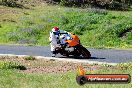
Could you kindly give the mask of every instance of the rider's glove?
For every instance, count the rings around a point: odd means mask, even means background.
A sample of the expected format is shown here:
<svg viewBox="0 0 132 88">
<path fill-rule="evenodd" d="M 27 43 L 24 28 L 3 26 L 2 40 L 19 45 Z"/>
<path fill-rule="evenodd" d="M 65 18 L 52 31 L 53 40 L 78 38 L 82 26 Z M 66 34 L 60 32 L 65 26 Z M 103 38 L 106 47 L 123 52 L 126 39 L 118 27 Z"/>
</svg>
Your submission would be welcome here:
<svg viewBox="0 0 132 88">
<path fill-rule="evenodd" d="M 61 45 L 59 44 L 57 44 L 56 47 L 61 47 Z"/>
</svg>

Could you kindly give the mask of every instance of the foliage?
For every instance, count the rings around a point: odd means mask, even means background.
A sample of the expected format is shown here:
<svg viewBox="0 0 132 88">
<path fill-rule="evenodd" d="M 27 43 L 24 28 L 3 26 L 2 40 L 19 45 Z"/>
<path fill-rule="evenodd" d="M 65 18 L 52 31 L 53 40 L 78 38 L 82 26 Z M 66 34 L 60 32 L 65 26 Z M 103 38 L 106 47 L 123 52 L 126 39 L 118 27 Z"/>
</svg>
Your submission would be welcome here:
<svg viewBox="0 0 132 88">
<path fill-rule="evenodd" d="M 23 59 L 27 60 L 35 60 L 36 58 L 32 56 L 28 56 Z"/>
<path fill-rule="evenodd" d="M 88 47 L 105 48 L 103 47 L 110 48 L 131 48 L 132 42 L 131 31 L 132 23 L 131 12 L 111 11 L 106 10 L 102 9 L 96 9 L 88 8 L 90 9 L 71 8 L 58 6 L 42 5 L 40 3 L 40 6 L 33 7 L 33 9 L 32 10 L 28 9 L 29 10 L 25 9 L 7 8 L 11 11 L 16 12 L 23 12 L 24 10 L 24 13 L 12 13 L 2 14 L 1 20 L 1 24 L 0 31 L 1 29 L 0 36 L 0 42 L 3 43 L 23 44 L 42 45 L 48 45 L 49 43 L 48 39 L 49 35 L 50 30 L 51 32 L 52 27 L 56 26 L 60 27 L 60 29 L 77 34 L 79 37 L 83 45 Z M 16 21 L 14 22 L 8 21 L 2 21 L 5 19 L 11 19 Z M 5 9 L 4 7 L 5 11 L 7 11 L 6 7 Z"/>
<path fill-rule="evenodd" d="M 63 6 L 76 7 L 81 7 L 85 8 L 90 7 L 95 7 L 108 9 L 119 10 L 128 10 L 129 7 L 130 9 L 131 0 L 62 0 L 58 1 L 54 0 L 46 0 L 46 1 L 51 3 L 53 2 L 57 2 L 61 3 L 59 4 Z"/>
<path fill-rule="evenodd" d="M 18 63 L 14 62 L 10 62 L 0 61 L 0 69 L 15 69 L 26 70 L 26 67 L 22 65 L 21 65 Z"/>
<path fill-rule="evenodd" d="M 128 63 L 121 63 L 117 64 L 117 67 L 121 69 L 131 70 L 132 68 L 132 63 L 130 62 Z"/>
<path fill-rule="evenodd" d="M 11 7 L 23 8 L 25 7 L 21 4 L 17 3 L 17 0 L 1 0 L 0 3 L 0 5 L 2 5 L 6 6 Z"/>
</svg>

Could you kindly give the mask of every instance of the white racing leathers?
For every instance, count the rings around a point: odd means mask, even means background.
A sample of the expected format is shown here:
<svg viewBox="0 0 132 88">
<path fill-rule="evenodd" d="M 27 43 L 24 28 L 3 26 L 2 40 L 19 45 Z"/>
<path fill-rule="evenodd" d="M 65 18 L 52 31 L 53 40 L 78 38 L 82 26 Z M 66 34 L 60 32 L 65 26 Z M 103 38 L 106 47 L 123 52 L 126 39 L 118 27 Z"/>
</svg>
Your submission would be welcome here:
<svg viewBox="0 0 132 88">
<path fill-rule="evenodd" d="M 54 52 L 56 47 L 59 47 L 60 43 L 59 45 L 59 35 L 55 35 L 53 32 L 50 32 L 50 37 L 49 37 L 51 49 L 51 52 Z"/>
</svg>

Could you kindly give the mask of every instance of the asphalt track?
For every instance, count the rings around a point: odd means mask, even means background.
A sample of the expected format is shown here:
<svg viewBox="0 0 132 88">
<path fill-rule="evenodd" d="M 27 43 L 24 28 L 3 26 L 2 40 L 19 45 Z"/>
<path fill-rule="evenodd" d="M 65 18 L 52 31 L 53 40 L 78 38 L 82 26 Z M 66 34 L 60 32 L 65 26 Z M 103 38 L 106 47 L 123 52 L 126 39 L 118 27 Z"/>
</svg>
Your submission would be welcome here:
<svg viewBox="0 0 132 88">
<path fill-rule="evenodd" d="M 89 49 L 89 48 L 87 49 L 91 52 L 91 56 L 92 55 L 90 59 L 79 59 L 79 57 L 78 60 L 93 61 L 103 62 L 110 63 L 121 63 L 132 62 L 132 50 L 125 50 L 109 49 Z M 51 57 L 50 48 L 49 46 L 30 46 L 14 45 L 0 45 L 0 54 L 10 54 L 21 55 L 25 55 L 40 56 Z M 59 55 L 57 55 L 58 58 L 62 58 L 62 57 L 64 58 L 63 56 Z M 77 59 L 77 58 L 72 58 L 72 57 L 69 59 Z M 68 59 L 70 58 L 65 58 L 67 59 Z"/>
</svg>

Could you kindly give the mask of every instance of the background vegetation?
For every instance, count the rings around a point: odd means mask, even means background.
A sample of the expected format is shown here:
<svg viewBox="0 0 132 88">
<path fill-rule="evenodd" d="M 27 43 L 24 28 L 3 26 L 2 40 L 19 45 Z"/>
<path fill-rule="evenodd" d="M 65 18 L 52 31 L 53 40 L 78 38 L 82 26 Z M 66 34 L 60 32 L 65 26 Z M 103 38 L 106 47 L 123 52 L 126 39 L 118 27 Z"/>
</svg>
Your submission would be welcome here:
<svg viewBox="0 0 132 88">
<path fill-rule="evenodd" d="M 52 27 L 56 26 L 60 27 L 60 29 L 68 31 L 76 34 L 80 37 L 82 44 L 88 47 L 93 47 L 102 48 L 106 47 L 107 48 L 113 48 L 111 47 L 118 48 L 132 48 L 132 12 L 130 11 L 110 11 L 103 9 L 88 8 L 86 9 L 70 7 L 64 7 L 52 5 L 48 5 L 43 2 L 40 1 L 42 0 L 35 1 L 37 0 L 28 0 L 30 1 L 24 0 L 2 0 L 2 3 L 4 2 L 12 2 L 17 4 L 13 4 L 9 5 L 6 3 L 5 4 L 1 4 L 0 9 L 0 39 L 0 43 L 20 44 L 41 45 L 48 45 L 49 43 L 48 39 L 49 35 L 50 30 L 51 31 Z M 19 7 L 19 3 L 20 5 L 22 7 Z"/>
<path fill-rule="evenodd" d="M 34 3 L 41 2 L 43 3 L 44 2 L 51 4 L 58 4 L 63 6 L 74 7 L 80 7 L 85 8 L 94 7 L 107 9 L 118 10 L 130 10 L 131 8 L 132 1 L 130 0 L 36 0 L 38 1 L 34 0 L 0 0 L 0 5 L 4 5 L 6 6 L 13 7 L 24 8 L 23 5 L 24 4 Z"/>
<path fill-rule="evenodd" d="M 89 7 L 93 7 L 102 8 L 116 10 L 128 10 L 129 9 L 131 4 L 132 4 L 132 1 L 130 0 L 45 0 L 49 3 L 58 4 L 65 6 L 73 7 L 71 6 L 78 7 L 86 8 Z"/>
</svg>

